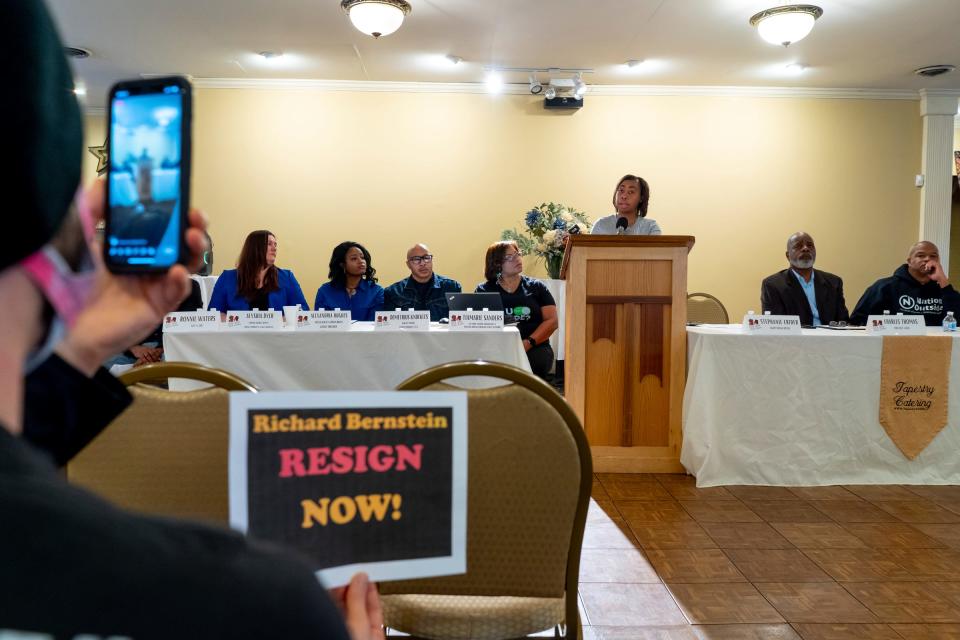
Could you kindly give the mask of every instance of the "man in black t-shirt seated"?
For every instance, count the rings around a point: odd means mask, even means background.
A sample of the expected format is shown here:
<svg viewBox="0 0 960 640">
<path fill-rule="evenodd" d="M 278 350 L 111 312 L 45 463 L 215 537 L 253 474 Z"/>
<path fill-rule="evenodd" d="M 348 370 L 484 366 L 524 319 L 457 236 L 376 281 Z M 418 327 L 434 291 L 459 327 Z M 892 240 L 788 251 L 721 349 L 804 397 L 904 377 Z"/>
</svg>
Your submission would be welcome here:
<svg viewBox="0 0 960 640">
<path fill-rule="evenodd" d="M 431 321 L 436 322 L 448 316 L 449 312 L 445 293 L 461 293 L 461 284 L 455 280 L 434 273 L 433 266 L 434 257 L 425 244 L 420 243 L 408 250 L 405 263 L 411 275 L 387 287 L 384 292 L 384 310 L 405 309 L 426 310 L 430 311 Z"/>
</svg>

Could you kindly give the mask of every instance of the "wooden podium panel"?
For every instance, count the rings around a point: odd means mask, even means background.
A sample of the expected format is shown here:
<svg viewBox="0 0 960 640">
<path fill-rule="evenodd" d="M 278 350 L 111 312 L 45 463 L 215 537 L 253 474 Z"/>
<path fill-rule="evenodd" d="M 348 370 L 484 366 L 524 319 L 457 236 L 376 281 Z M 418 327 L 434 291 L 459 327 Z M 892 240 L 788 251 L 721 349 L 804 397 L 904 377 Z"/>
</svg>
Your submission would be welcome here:
<svg viewBox="0 0 960 640">
<path fill-rule="evenodd" d="M 567 278 L 565 388 L 566 398 L 583 423 L 593 453 L 595 470 L 602 472 L 680 472 L 681 417 L 685 364 L 686 280 L 686 256 L 695 239 L 687 236 L 574 236 L 567 249 L 562 274 Z"/>
</svg>

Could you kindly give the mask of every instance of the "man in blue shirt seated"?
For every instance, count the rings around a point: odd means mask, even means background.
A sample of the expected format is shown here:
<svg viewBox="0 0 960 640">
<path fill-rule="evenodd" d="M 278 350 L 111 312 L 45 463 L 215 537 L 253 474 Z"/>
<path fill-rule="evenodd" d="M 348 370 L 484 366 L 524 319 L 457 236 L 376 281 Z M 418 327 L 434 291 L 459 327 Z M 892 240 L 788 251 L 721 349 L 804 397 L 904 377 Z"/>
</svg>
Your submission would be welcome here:
<svg viewBox="0 0 960 640">
<path fill-rule="evenodd" d="M 764 312 L 769 311 L 775 315 L 798 315 L 802 326 L 828 325 L 831 321 L 844 322 L 849 320 L 843 293 L 843 284 L 841 278 L 825 271 L 815 270 L 813 266 L 816 259 L 816 249 L 814 241 L 810 235 L 804 232 L 796 232 L 788 238 L 786 252 L 789 268 L 763 279 L 761 290 L 761 305 Z"/>
<path fill-rule="evenodd" d="M 432 322 L 448 317 L 449 311 L 445 294 L 461 292 L 461 284 L 455 280 L 435 274 L 433 270 L 433 256 L 426 245 L 421 243 L 408 250 L 405 263 L 412 275 L 387 287 L 384 294 L 384 309 L 391 310 L 398 308 L 404 309 L 429 310 Z"/>
</svg>

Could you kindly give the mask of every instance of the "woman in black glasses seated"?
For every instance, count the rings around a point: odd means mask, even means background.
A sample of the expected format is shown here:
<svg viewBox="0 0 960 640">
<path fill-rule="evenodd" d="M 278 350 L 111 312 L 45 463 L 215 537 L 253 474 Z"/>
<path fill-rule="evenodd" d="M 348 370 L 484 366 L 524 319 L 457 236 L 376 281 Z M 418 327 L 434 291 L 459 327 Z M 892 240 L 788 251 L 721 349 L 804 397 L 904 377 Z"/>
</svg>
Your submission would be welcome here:
<svg viewBox="0 0 960 640">
<path fill-rule="evenodd" d="M 506 323 L 516 323 L 533 373 L 549 381 L 554 359 L 554 353 L 548 342 L 549 338 L 558 327 L 556 302 L 543 282 L 523 275 L 522 254 L 514 241 L 498 241 L 487 248 L 485 262 L 485 282 L 477 286 L 475 291 L 479 293 L 499 293 L 503 302 Z"/>
</svg>

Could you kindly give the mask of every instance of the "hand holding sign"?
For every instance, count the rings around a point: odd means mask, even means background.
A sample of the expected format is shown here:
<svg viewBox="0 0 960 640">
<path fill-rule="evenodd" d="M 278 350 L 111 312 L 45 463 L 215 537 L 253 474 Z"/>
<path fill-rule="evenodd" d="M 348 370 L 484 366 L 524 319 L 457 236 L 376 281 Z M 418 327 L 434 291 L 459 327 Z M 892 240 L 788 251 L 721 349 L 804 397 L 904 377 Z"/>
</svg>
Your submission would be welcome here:
<svg viewBox="0 0 960 640">
<path fill-rule="evenodd" d="M 341 610 L 344 616 L 346 624 L 352 640 L 382 640 L 385 636 L 383 625 L 383 615 L 382 606 L 375 583 L 371 582 L 365 573 L 358 573 L 353 576 L 348 586 L 330 590 L 331 597 Z"/>
</svg>

